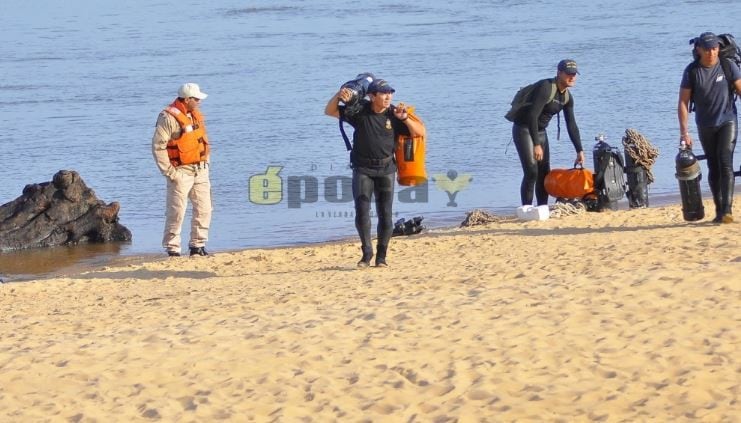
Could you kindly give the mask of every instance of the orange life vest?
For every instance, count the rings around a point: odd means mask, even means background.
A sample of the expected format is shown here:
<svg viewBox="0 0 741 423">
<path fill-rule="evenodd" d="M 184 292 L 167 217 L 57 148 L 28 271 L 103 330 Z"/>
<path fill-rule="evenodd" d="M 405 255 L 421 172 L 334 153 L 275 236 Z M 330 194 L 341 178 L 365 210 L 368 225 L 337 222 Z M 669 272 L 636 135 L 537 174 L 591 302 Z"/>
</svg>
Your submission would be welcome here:
<svg viewBox="0 0 741 423">
<path fill-rule="evenodd" d="M 209 156 L 209 144 L 206 132 L 205 123 L 203 116 L 197 109 L 190 112 L 192 119 L 188 116 L 186 108 L 184 104 L 176 99 L 171 105 L 164 109 L 165 112 L 173 116 L 179 123 L 181 130 L 181 138 L 169 140 L 167 144 L 167 151 L 170 161 L 173 166 L 177 166 L 197 163 L 207 161 Z"/>
</svg>

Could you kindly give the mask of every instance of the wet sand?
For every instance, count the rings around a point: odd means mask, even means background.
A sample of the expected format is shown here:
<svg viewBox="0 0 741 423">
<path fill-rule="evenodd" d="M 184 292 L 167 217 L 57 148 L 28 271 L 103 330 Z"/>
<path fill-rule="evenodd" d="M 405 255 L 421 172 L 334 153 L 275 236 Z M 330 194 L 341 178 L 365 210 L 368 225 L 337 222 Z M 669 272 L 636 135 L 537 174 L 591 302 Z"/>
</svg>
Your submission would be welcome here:
<svg viewBox="0 0 741 423">
<path fill-rule="evenodd" d="M 126 244 L 120 243 L 109 244 L 85 244 L 42 249 L 34 249 L 0 253 L 0 280 L 6 282 L 14 282 L 72 276 L 81 273 L 94 270 L 104 266 L 113 266 L 125 264 L 132 262 L 157 260 L 166 257 L 161 250 L 140 254 L 126 254 Z M 449 217 L 436 223 L 432 231 L 447 230 L 460 226 L 466 214 L 462 209 L 454 220 Z M 678 194 L 651 195 L 651 207 L 676 205 L 680 200 Z M 628 210 L 627 200 L 623 199 L 620 203 L 621 210 Z M 352 242 L 356 237 L 347 239 L 328 242 Z M 428 218 L 423 224 L 427 227 L 431 226 Z M 737 191 L 741 193 L 741 185 L 737 185 Z M 235 251 L 238 249 L 231 249 L 226 251 Z"/>
</svg>

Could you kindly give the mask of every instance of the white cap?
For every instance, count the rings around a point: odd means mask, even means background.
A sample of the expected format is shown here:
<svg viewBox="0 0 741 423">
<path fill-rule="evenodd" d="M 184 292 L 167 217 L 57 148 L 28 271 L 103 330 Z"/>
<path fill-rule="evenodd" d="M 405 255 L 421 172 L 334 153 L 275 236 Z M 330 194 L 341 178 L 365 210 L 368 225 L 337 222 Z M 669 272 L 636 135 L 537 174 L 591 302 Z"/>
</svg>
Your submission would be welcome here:
<svg viewBox="0 0 741 423">
<path fill-rule="evenodd" d="M 186 99 L 190 97 L 194 97 L 201 100 L 205 99 L 208 95 L 200 90 L 200 88 L 197 84 L 193 83 L 186 83 L 180 87 L 178 91 L 178 97 L 181 98 Z"/>
</svg>

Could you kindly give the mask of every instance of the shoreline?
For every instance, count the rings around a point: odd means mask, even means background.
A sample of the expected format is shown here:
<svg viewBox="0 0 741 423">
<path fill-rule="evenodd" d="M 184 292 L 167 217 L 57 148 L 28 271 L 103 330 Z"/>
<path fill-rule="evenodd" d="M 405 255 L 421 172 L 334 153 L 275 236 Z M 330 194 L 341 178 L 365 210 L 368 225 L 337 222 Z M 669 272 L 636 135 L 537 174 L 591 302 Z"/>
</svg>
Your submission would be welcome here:
<svg viewBox="0 0 741 423">
<path fill-rule="evenodd" d="M 36 280 L 47 280 L 62 277 L 71 277 L 82 272 L 90 271 L 103 267 L 109 267 L 142 262 L 164 260 L 168 258 L 161 252 L 126 254 L 119 254 L 120 245 L 112 244 L 86 244 L 70 247 L 55 247 L 51 249 L 45 249 L 23 250 L 6 253 L 15 266 L 25 257 L 29 257 L 31 262 L 24 267 L 36 267 L 41 261 L 50 270 L 44 270 L 37 272 L 6 272 L 0 271 L 0 280 L 4 283 L 26 282 Z M 299 248 L 338 243 L 357 242 L 357 236 L 349 236 L 338 239 L 322 240 L 314 242 L 244 248 L 236 248 L 216 251 L 212 254 L 232 253 L 245 251 Z M 649 198 L 649 208 L 675 206 L 681 210 L 681 199 L 678 193 L 657 194 Z M 466 215 L 473 210 L 461 213 L 460 223 L 453 224 L 452 219 L 440 226 L 428 227 L 423 234 L 433 231 L 446 231 L 459 229 Z M 627 199 L 623 198 L 620 202 L 620 211 L 630 211 Z M 511 214 L 493 213 L 502 217 L 514 217 L 514 208 Z M 4 257 L 0 253 L 0 265 L 9 263 L 2 261 Z M 737 184 L 737 192 L 741 192 L 741 184 Z M 393 237 L 392 241 L 402 237 Z M 72 262 L 68 257 L 73 255 Z M 35 254 L 41 258 L 34 258 Z M 78 254 L 80 258 L 73 258 Z M 707 215 L 703 221 L 708 219 Z M 63 250 L 61 254 L 56 253 Z M 21 259 L 17 260 L 14 256 Z"/>
</svg>

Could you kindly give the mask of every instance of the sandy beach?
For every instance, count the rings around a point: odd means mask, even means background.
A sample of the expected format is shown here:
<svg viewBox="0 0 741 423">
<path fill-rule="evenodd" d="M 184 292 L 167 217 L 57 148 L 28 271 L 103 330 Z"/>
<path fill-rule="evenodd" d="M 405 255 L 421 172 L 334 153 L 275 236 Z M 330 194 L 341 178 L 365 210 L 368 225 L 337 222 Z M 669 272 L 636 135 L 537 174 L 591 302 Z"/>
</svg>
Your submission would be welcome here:
<svg viewBox="0 0 741 423">
<path fill-rule="evenodd" d="M 537 222 L 511 221 L 392 239 L 388 268 L 356 269 L 360 251 L 356 242 L 303 247 L 220 253 L 210 257 L 158 259 L 100 268 L 76 276 L 0 285 L 0 421 L 102 421 L 316 421 L 436 422 L 521 421 L 676 421 L 735 422 L 741 414 L 741 224 L 684 223 L 679 205 L 646 209 L 575 215 Z M 741 217 L 738 201 L 733 214 Z"/>
</svg>

